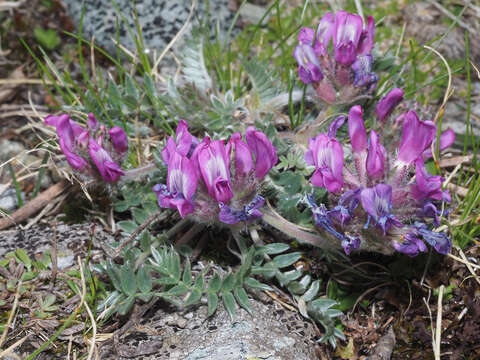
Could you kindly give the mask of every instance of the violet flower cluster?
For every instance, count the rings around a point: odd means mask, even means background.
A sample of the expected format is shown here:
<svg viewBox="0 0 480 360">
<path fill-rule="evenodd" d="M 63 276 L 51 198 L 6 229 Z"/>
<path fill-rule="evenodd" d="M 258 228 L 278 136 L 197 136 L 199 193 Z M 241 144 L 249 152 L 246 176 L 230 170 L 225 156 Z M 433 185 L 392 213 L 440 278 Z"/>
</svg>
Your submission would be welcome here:
<svg viewBox="0 0 480 360">
<path fill-rule="evenodd" d="M 69 115 L 65 114 L 58 116 L 47 116 L 44 122 L 48 125 L 55 126 L 59 139 L 59 145 L 66 158 L 70 166 L 79 173 L 90 177 L 100 175 L 105 182 L 112 183 L 117 182 L 121 176 L 125 174 L 120 165 L 128 151 L 128 138 L 124 130 L 117 126 L 113 127 L 107 131 L 106 127 L 100 124 L 91 112 L 88 116 L 87 127 L 85 128 L 76 122 L 70 119 Z"/>
<path fill-rule="evenodd" d="M 272 167 L 277 163 L 277 150 L 264 133 L 252 127 L 248 127 L 245 133 L 245 142 L 239 132 L 233 134 L 227 143 L 223 140 L 212 140 L 206 136 L 201 142 L 189 133 L 187 123 L 183 120 L 177 125 L 176 138 L 169 137 L 165 147 L 162 152 L 162 158 L 168 169 L 166 184 L 156 184 L 153 189 L 157 196 L 159 207 L 177 209 L 182 218 L 189 215 L 200 221 L 210 223 L 219 221 L 225 224 L 232 225 L 242 222 L 249 222 L 262 216 L 259 210 L 264 203 L 264 198 L 258 195 L 258 190 L 263 180 Z"/>
<path fill-rule="evenodd" d="M 298 73 L 302 82 L 306 84 L 312 84 L 319 98 L 330 104 L 337 102 L 350 102 L 358 96 L 370 94 L 376 87 L 378 77 L 372 70 L 372 57 L 371 52 L 373 47 L 375 30 L 374 20 L 372 16 L 368 17 L 365 27 L 361 16 L 343 11 L 338 11 L 334 15 L 329 12 L 321 19 L 316 31 L 310 28 L 302 28 L 298 36 L 299 43 L 294 50 L 293 54 L 298 64 Z M 332 42 L 333 54 L 329 50 L 329 43 Z"/>
<path fill-rule="evenodd" d="M 388 122 L 394 109 L 403 100 L 403 92 L 399 89 L 392 89 L 378 104 L 376 109 L 378 132 L 373 129 L 367 134 L 361 107 L 357 105 L 351 108 L 348 115 L 348 131 L 351 143 L 352 158 L 345 156 L 346 150 L 336 138 L 336 132 L 344 123 L 346 119 L 343 115 L 333 121 L 327 133 L 322 133 L 309 140 L 309 147 L 305 155 L 305 161 L 316 169 L 311 179 L 312 184 L 326 189 L 329 194 L 329 209 L 323 204 L 318 206 L 311 195 L 307 197 L 307 202 L 312 211 L 316 225 L 332 237 L 339 241 L 348 255 L 352 249 L 373 250 L 390 254 L 394 249 L 413 257 L 427 250 L 425 242 L 433 246 L 436 251 L 442 254 L 449 253 L 452 243 L 445 233 L 429 231 L 429 222 L 438 227 L 443 201 L 450 202 L 450 197 L 447 191 L 442 190 L 443 177 L 430 174 L 425 165 L 425 161 L 432 158 L 432 149 L 436 148 L 436 126 L 434 122 L 420 119 L 415 111 L 411 110 L 399 115 L 394 122 Z M 439 150 L 447 148 L 454 142 L 455 136 L 453 131 L 449 129 L 440 135 Z"/>
</svg>

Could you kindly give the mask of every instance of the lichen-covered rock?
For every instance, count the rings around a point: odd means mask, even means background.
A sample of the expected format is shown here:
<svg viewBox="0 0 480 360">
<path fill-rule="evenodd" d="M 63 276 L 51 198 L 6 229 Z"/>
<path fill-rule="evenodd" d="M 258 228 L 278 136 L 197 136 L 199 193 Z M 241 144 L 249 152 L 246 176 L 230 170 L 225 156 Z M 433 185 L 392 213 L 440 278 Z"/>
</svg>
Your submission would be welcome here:
<svg viewBox="0 0 480 360">
<path fill-rule="evenodd" d="M 155 359 L 186 360 L 242 360 L 251 359 L 274 360 L 307 360 L 316 359 L 315 350 L 315 332 L 313 326 L 299 315 L 284 309 L 277 303 L 270 301 L 265 303 L 255 299 L 250 299 L 253 310 L 253 317 L 242 309 L 238 309 L 233 322 L 221 304 L 212 318 L 207 318 L 207 307 L 203 305 L 178 312 L 173 308 L 161 302 L 144 316 L 142 321 L 121 339 L 116 346 L 109 344 L 101 347 L 101 358 L 106 360 L 123 359 L 151 360 Z"/>
<path fill-rule="evenodd" d="M 52 225 L 53 221 L 49 221 L 49 223 L 38 223 L 27 229 L 16 228 L 11 230 L 0 231 L 0 257 L 2 257 L 7 253 L 20 248 L 24 249 L 30 255 L 41 254 L 51 250 L 55 233 L 57 249 L 57 254 L 66 264 L 71 262 L 71 256 L 75 257 L 80 256 L 84 258 L 88 249 L 90 241 L 93 241 L 94 254 L 99 253 L 102 246 L 102 244 L 108 244 L 114 241 L 113 236 L 108 233 L 99 226 L 93 226 L 92 223 L 87 223 L 70 225 L 59 221 L 54 228 Z M 92 235 L 92 226 L 94 230 Z"/>
<path fill-rule="evenodd" d="M 85 12 L 82 24 L 82 32 L 87 39 L 95 35 L 95 42 L 112 52 L 115 48 L 112 38 L 116 39 L 117 29 L 117 18 L 118 20 L 118 32 L 121 44 L 132 51 L 136 49 L 135 42 L 128 33 L 128 27 L 135 32 L 135 20 L 133 14 L 132 0 L 117 0 L 116 2 L 127 23 L 124 22 L 110 0 L 87 0 L 83 1 L 73 0 L 64 0 L 74 21 L 78 27 L 82 11 L 82 4 L 85 4 Z M 165 47 L 179 31 L 187 20 L 191 5 L 191 0 L 135 0 L 135 8 L 143 35 L 146 50 L 161 52 Z M 209 0 L 209 8 L 210 24 L 215 25 L 218 21 L 223 29 L 228 29 L 234 16 L 233 12 L 228 7 L 229 0 Z M 196 11 L 189 26 L 195 21 L 195 17 L 203 18 L 206 13 L 206 1 L 197 1 Z"/>
</svg>

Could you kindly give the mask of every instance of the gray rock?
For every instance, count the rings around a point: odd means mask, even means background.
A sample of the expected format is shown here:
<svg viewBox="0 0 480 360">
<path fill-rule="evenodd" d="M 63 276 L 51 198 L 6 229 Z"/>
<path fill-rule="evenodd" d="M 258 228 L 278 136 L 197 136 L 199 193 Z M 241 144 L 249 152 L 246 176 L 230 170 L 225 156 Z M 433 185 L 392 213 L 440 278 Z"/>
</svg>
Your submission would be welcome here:
<svg viewBox="0 0 480 360">
<path fill-rule="evenodd" d="M 67 266 L 70 261 L 70 256 L 85 258 L 89 243 L 92 239 L 94 250 L 91 255 L 93 257 L 102 256 L 99 250 L 104 244 L 108 244 L 114 241 L 114 237 L 98 226 L 95 227 L 94 235 L 91 236 L 92 223 L 87 223 L 70 225 L 58 222 L 56 227 L 57 255 L 60 259 L 62 266 Z M 32 256 L 51 250 L 54 233 L 54 229 L 50 223 L 38 223 L 26 230 L 16 229 L 0 231 L 0 257 L 18 248 L 24 249 Z"/>
<path fill-rule="evenodd" d="M 70 14 L 78 26 L 80 20 L 83 3 L 86 7 L 82 25 L 84 37 L 90 39 L 93 34 L 96 42 L 111 52 L 115 52 L 115 45 L 111 38 L 116 39 L 117 29 L 117 17 L 119 25 L 118 30 L 120 43 L 133 52 L 136 48 L 136 44 L 129 34 L 128 28 L 135 30 L 135 21 L 131 14 L 133 13 L 132 0 L 120 0 L 116 1 L 127 23 L 123 22 L 114 6 L 110 0 L 64 0 Z M 183 26 L 188 16 L 191 5 L 191 0 L 135 0 L 135 7 L 147 51 L 156 50 L 159 54 Z M 223 29 L 228 29 L 234 15 L 228 8 L 228 0 L 209 0 L 210 23 L 214 26 L 218 20 Z M 201 0 L 197 2 L 197 8 L 189 27 L 191 30 L 191 23 L 195 21 L 195 17 L 203 18 L 206 12 L 206 1 Z"/>
<path fill-rule="evenodd" d="M 315 352 L 315 332 L 312 325 L 295 313 L 290 312 L 271 300 L 265 303 L 256 299 L 249 299 L 253 309 L 253 316 L 238 308 L 233 322 L 221 304 L 212 318 L 207 318 L 207 307 L 203 305 L 180 312 L 159 301 L 159 308 L 150 310 L 136 329 L 149 329 L 148 333 L 137 331 L 133 328 L 120 342 L 121 346 L 116 346 L 117 354 L 112 343 L 101 348 L 101 358 L 107 360 L 130 358 L 148 360 L 158 359 L 183 360 L 240 360 L 253 359 L 276 360 L 306 360 L 317 359 Z M 142 347 L 146 351 L 140 356 L 135 356 Z"/>
<path fill-rule="evenodd" d="M 0 184 L 0 209 L 8 211 L 12 211 L 18 208 L 18 201 L 16 191 L 14 188 L 9 188 L 5 189 L 6 185 L 4 184 Z M 20 195 L 24 195 L 23 193 Z M 24 198 L 24 196 L 21 197 Z"/>
<path fill-rule="evenodd" d="M 19 142 L 9 140 L 5 139 L 1 139 L 3 140 L 0 140 L 0 163 L 1 163 L 5 162 L 18 155 L 22 153 L 26 150 L 24 146 Z"/>
</svg>

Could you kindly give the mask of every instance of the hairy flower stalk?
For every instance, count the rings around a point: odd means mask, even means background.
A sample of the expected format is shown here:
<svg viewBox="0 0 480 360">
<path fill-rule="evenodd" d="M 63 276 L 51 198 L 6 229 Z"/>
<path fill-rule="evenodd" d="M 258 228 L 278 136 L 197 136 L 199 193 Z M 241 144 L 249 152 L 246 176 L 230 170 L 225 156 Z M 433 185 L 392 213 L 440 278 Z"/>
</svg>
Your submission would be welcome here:
<svg viewBox="0 0 480 360">
<path fill-rule="evenodd" d="M 368 17 L 365 27 L 362 18 L 356 14 L 351 14 L 345 11 L 338 11 L 334 15 L 329 12 L 321 19 L 316 31 L 310 28 L 302 28 L 298 36 L 299 43 L 293 53 L 298 65 L 298 73 L 302 82 L 306 84 L 312 84 L 319 98 L 330 104 L 338 102 L 349 103 L 359 96 L 373 93 L 379 77 L 372 70 L 372 63 L 373 59 L 371 53 L 373 47 L 375 30 L 374 20 L 372 16 Z M 333 51 L 328 51 L 331 42 Z"/>
<path fill-rule="evenodd" d="M 354 159 L 344 158 L 344 150 L 336 138 L 336 131 L 346 122 L 344 117 L 337 118 L 331 125 L 327 134 L 320 134 L 310 140 L 308 150 L 305 154 L 305 161 L 316 169 L 311 181 L 313 185 L 325 188 L 329 194 L 329 209 L 323 204 L 317 205 L 312 196 L 307 196 L 307 205 L 311 208 L 315 224 L 334 241 L 339 241 L 347 254 L 356 249 L 386 253 L 390 253 L 394 250 L 413 256 L 427 250 L 426 242 L 443 255 L 450 251 L 452 244 L 446 233 L 429 230 L 429 223 L 438 226 L 442 200 L 449 203 L 450 197 L 447 191 L 442 190 L 443 178 L 429 173 L 424 162 L 432 157 L 431 147 L 436 145 L 436 126 L 432 121 L 420 119 L 415 111 L 411 110 L 399 115 L 394 123 L 391 115 L 395 108 L 403 100 L 403 91 L 395 88 L 378 103 L 377 109 L 378 129 L 367 132 L 364 121 L 362 108 L 358 105 L 351 108 L 348 117 L 348 130 Z M 455 137 L 453 131 L 449 129 L 440 136 L 440 150 L 451 146 Z M 398 127 L 401 123 L 401 132 Z"/>
<path fill-rule="evenodd" d="M 166 145 L 162 152 L 162 158 L 167 167 L 167 184 L 156 184 L 153 189 L 157 196 L 159 207 L 177 209 L 183 218 L 188 215 L 202 222 L 210 223 L 215 222 L 231 225 L 243 222 L 249 222 L 263 216 L 259 210 L 264 203 L 264 198 L 258 195 L 258 191 L 266 175 L 277 162 L 277 150 L 264 133 L 250 126 L 245 132 L 245 142 L 240 133 L 233 134 L 227 143 L 223 140 L 212 140 L 206 136 L 201 142 L 189 133 L 187 123 L 183 120 L 177 125 L 176 138 L 168 137 Z"/>
<path fill-rule="evenodd" d="M 65 156 L 67 161 L 71 167 L 83 176 L 90 177 L 101 177 L 105 182 L 114 183 L 118 181 L 125 173 L 120 166 L 128 151 L 128 138 L 124 130 L 120 127 L 116 126 L 107 131 L 106 127 L 99 124 L 97 120 L 91 112 L 88 116 L 86 128 L 71 119 L 68 114 L 57 116 L 50 115 L 45 118 L 45 124 L 55 126 L 58 134 L 60 147 Z"/>
</svg>

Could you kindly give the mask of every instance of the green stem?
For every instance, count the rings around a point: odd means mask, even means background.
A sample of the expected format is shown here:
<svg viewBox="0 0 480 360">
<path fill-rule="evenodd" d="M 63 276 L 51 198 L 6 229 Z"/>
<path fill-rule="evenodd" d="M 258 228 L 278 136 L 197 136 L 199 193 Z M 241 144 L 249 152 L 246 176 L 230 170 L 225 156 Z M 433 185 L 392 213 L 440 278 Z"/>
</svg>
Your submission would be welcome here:
<svg viewBox="0 0 480 360">
<path fill-rule="evenodd" d="M 327 238 L 321 237 L 313 233 L 308 232 L 302 229 L 295 224 L 290 222 L 284 218 L 283 218 L 269 209 L 266 209 L 262 211 L 263 213 L 262 220 L 267 224 L 282 232 L 292 238 L 297 240 L 301 243 L 306 243 L 318 247 L 326 249 L 336 249 L 337 247 L 334 243 L 330 242 Z"/>
</svg>

